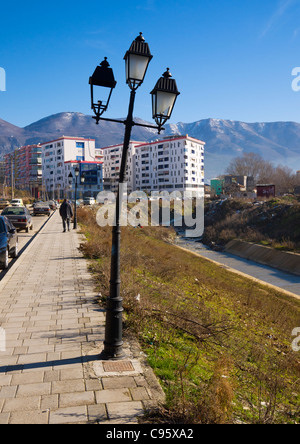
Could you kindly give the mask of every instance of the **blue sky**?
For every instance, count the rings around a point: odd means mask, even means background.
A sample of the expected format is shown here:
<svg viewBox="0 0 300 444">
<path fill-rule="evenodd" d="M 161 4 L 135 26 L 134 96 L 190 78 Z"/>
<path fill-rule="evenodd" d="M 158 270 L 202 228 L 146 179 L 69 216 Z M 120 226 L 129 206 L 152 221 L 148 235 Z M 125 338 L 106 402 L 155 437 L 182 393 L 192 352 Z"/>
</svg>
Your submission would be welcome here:
<svg viewBox="0 0 300 444">
<path fill-rule="evenodd" d="M 17 1 L 1 4 L 0 51 L 0 66 L 6 70 L 6 92 L 0 92 L 0 118 L 22 127 L 51 114 L 66 111 L 75 111 L 91 114 L 88 79 L 98 64 L 107 56 L 118 82 L 113 94 L 107 117 L 122 117 L 126 115 L 129 98 L 129 89 L 125 82 L 124 55 L 134 38 L 142 31 L 153 55 L 144 83 L 138 91 L 134 115 L 152 121 L 150 92 L 159 77 L 169 66 L 181 93 L 170 122 L 192 122 L 206 118 L 216 118 L 247 121 L 300 121 L 300 93 L 292 90 L 292 70 L 300 65 L 300 0 L 171 0 L 165 1 L 153 0 L 78 1 L 55 0 L 47 2 L 33 0 L 25 2 Z"/>
</svg>

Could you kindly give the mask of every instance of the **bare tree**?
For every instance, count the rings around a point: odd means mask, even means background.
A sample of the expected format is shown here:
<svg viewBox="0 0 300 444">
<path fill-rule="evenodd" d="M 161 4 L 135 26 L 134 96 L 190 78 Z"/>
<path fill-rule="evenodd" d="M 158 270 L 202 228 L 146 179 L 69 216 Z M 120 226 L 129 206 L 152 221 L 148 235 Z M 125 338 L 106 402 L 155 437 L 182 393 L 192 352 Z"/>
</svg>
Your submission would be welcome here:
<svg viewBox="0 0 300 444">
<path fill-rule="evenodd" d="M 273 180 L 273 181 L 276 186 L 277 192 L 280 194 L 291 192 L 292 192 L 297 182 L 296 176 L 291 168 L 279 165 L 274 169 Z"/>
<path fill-rule="evenodd" d="M 271 163 L 266 161 L 259 155 L 251 152 L 252 153 L 245 153 L 241 156 L 233 159 L 230 163 L 227 169 L 227 173 L 232 175 L 253 176 L 256 183 L 261 182 L 268 182 L 273 173 L 274 169 Z"/>
<path fill-rule="evenodd" d="M 253 176 L 256 184 L 262 184 L 271 183 L 276 185 L 276 191 L 280 194 L 286 193 L 292 190 L 299 180 L 291 168 L 280 165 L 275 167 L 269 162 L 263 159 L 260 155 L 253 153 L 244 153 L 243 155 L 232 160 L 227 169 L 227 174 L 238 175 Z"/>
</svg>

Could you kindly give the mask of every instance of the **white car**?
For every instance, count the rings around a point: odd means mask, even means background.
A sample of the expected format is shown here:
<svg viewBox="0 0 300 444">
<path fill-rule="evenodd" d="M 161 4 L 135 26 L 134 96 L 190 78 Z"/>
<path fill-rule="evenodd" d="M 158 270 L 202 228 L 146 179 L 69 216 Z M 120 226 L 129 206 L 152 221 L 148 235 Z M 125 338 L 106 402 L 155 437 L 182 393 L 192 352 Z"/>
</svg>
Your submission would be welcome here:
<svg viewBox="0 0 300 444">
<path fill-rule="evenodd" d="M 83 199 L 83 204 L 86 205 L 95 205 L 96 201 L 95 202 L 95 198 L 91 197 L 87 197 Z"/>
<path fill-rule="evenodd" d="M 22 199 L 13 199 L 10 203 L 11 206 L 17 207 L 24 206 Z"/>
</svg>

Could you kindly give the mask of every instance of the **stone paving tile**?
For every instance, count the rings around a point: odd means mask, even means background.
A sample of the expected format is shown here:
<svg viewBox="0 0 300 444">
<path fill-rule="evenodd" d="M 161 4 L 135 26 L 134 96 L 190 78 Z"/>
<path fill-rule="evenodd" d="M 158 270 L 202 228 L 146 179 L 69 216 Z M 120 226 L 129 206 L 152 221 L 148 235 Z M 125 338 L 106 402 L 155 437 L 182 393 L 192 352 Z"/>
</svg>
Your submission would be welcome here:
<svg viewBox="0 0 300 444">
<path fill-rule="evenodd" d="M 61 394 L 59 398 L 59 407 L 68 407 L 72 406 L 89 405 L 95 404 L 95 395 L 93 391 L 85 392 L 86 391 L 82 392 L 72 393 Z"/>
<path fill-rule="evenodd" d="M 133 423 L 137 423 L 137 417 L 142 415 L 144 411 L 143 406 L 141 402 L 120 402 L 118 403 L 113 403 L 107 404 L 107 408 L 108 416 L 110 423 L 117 424 L 122 424 L 126 423 L 128 424 Z"/>
<path fill-rule="evenodd" d="M 17 398 L 24 397 L 39 395 L 39 396 L 44 395 L 49 395 L 51 390 L 51 383 L 35 383 L 31 384 L 25 383 L 27 384 L 19 385 L 18 388 L 16 396 Z"/>
<path fill-rule="evenodd" d="M 106 407 L 104 404 L 99 404 L 101 405 L 89 405 L 88 407 L 88 411 L 89 421 L 93 422 L 97 422 L 100 423 L 100 424 L 108 419 Z M 0 417 L 0 422 L 1 420 L 1 415 Z M 1 421 L 0 423 L 1 425 Z"/>
<path fill-rule="evenodd" d="M 5 413 L 19 411 L 39 411 L 40 403 L 40 397 L 38 396 L 34 396 L 32 397 L 21 398 L 7 399 L 5 401 L 2 410 Z"/>
<path fill-rule="evenodd" d="M 49 412 L 45 411 L 27 411 L 23 412 L 13 412 L 10 416 L 9 420 L 9 424 L 28 424 L 32 425 L 43 424 L 48 424 L 49 418 Z"/>
<path fill-rule="evenodd" d="M 50 412 L 49 424 L 60 424 L 85 423 L 88 421 L 87 408 L 86 406 L 76 406 L 74 407 L 61 408 Z"/>
<path fill-rule="evenodd" d="M 125 388 L 121 389 L 103 390 L 102 391 L 96 392 L 96 400 L 98 404 L 104 404 L 122 402 L 127 402 L 132 400 L 129 390 Z"/>
<path fill-rule="evenodd" d="M 92 278 L 88 270 L 88 265 L 78 249 L 82 236 L 73 230 L 69 233 L 62 233 L 61 221 L 57 211 L 0 282 L 0 327 L 5 328 L 6 338 L 6 352 L 0 351 L 0 424 L 43 424 L 102 423 L 106 424 L 119 423 L 129 424 L 135 423 L 144 410 L 143 406 L 154 401 L 143 374 L 132 376 L 123 375 L 107 377 L 97 377 L 93 369 L 93 363 L 97 361 L 102 348 L 105 326 L 105 313 L 95 302 L 97 295 L 94 290 Z"/>
<path fill-rule="evenodd" d="M 137 387 L 134 377 L 126 376 L 117 376 L 119 377 L 102 378 L 102 382 L 104 389 L 109 389 L 128 388 L 133 388 Z"/>
</svg>

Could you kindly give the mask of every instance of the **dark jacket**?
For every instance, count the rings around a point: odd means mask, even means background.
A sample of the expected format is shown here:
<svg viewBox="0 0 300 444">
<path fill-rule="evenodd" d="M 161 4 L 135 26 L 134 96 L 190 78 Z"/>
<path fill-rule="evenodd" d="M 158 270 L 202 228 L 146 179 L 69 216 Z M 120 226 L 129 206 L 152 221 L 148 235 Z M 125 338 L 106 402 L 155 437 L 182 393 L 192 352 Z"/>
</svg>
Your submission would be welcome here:
<svg viewBox="0 0 300 444">
<path fill-rule="evenodd" d="M 61 204 L 60 209 L 60 215 L 62 218 L 63 219 L 71 219 L 73 216 L 73 210 L 71 204 L 67 201 L 65 201 Z"/>
</svg>

